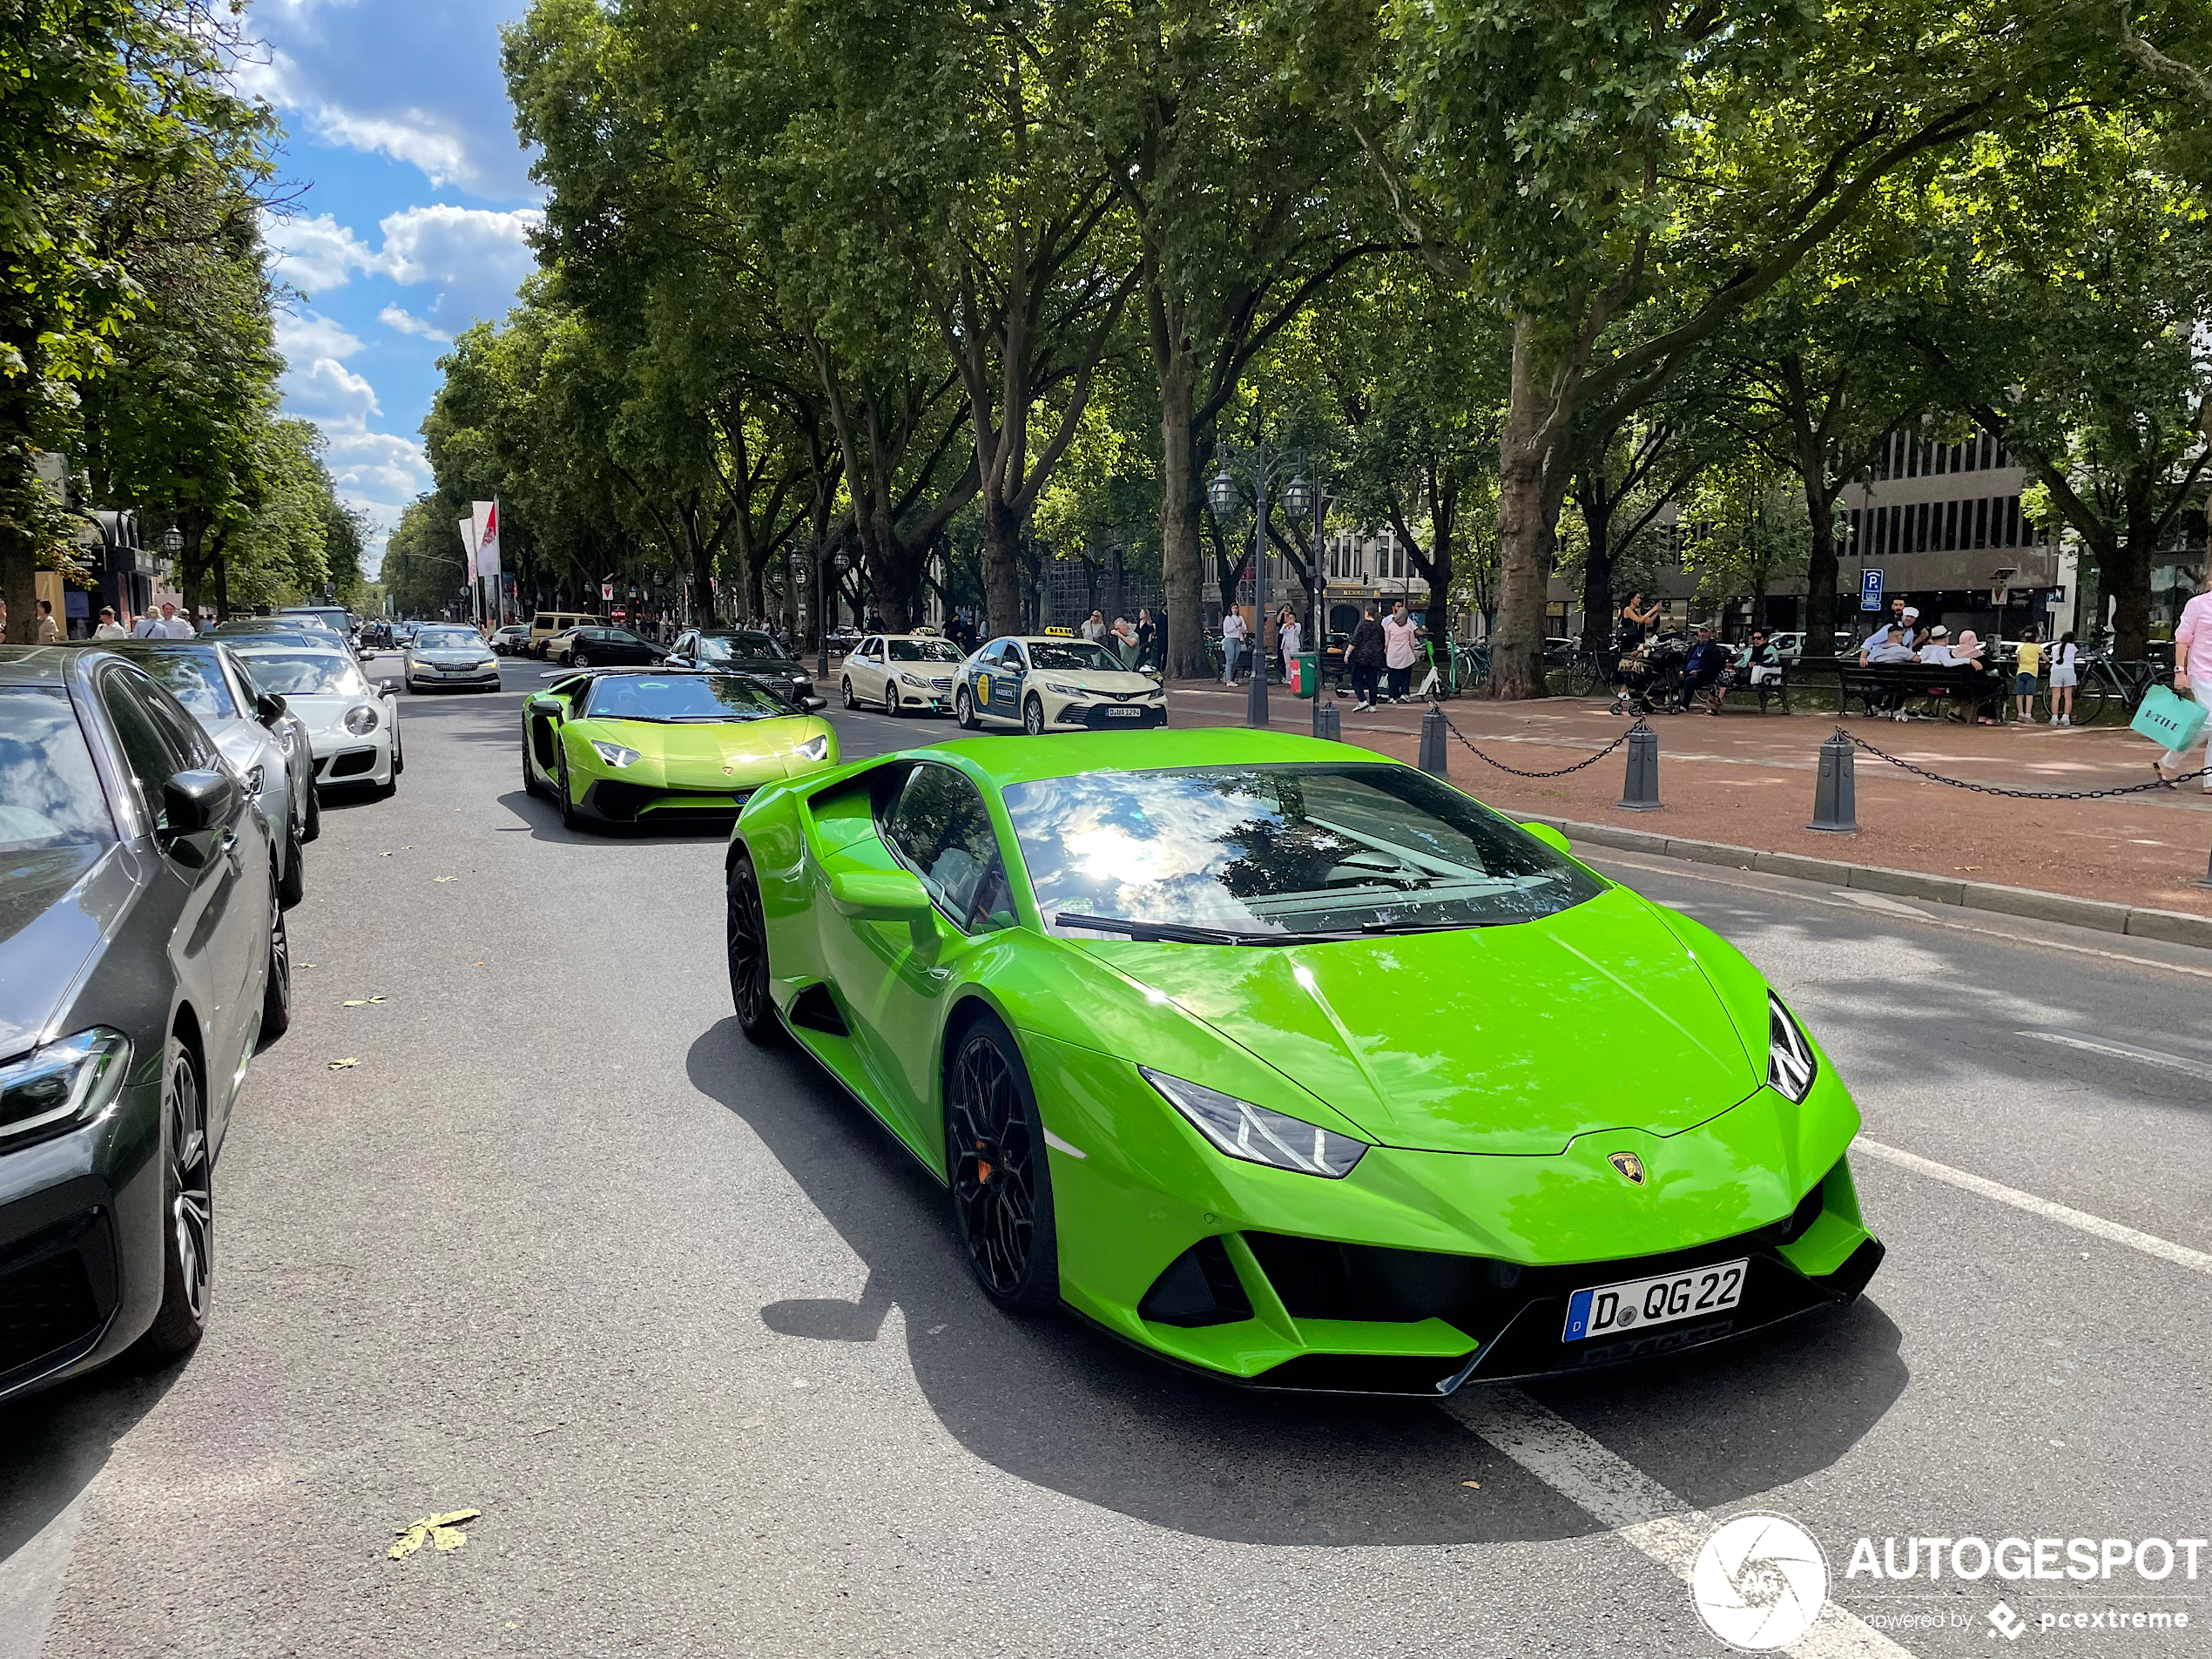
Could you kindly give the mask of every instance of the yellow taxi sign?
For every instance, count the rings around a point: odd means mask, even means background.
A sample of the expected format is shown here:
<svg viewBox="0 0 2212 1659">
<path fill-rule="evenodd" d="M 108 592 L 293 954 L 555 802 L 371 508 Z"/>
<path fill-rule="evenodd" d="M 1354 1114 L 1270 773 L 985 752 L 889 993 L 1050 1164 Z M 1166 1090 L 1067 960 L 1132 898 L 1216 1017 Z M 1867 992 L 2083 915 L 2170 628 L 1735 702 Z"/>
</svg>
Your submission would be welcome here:
<svg viewBox="0 0 2212 1659">
<path fill-rule="evenodd" d="M 1048 626 L 1043 631 L 1044 636 L 1054 637 L 1073 637 L 1073 629 L 1062 626 Z"/>
</svg>

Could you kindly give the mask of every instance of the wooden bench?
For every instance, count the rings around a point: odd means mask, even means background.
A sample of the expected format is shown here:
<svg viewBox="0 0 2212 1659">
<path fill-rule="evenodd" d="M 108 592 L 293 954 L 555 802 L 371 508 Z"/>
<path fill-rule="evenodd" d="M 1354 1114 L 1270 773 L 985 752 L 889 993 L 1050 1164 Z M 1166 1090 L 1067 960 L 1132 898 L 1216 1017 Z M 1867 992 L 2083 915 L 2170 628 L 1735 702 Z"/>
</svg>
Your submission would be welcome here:
<svg viewBox="0 0 2212 1659">
<path fill-rule="evenodd" d="M 1947 712 L 1959 710 L 1956 718 L 1969 719 L 1976 711 L 1993 706 L 2003 699 L 2004 685 L 2001 677 L 1986 668 L 1973 665 L 1939 666 L 1914 664 L 1866 664 L 1839 660 L 1836 667 L 1839 692 L 1838 713 L 1848 715 L 1855 700 L 1866 715 L 1891 718 L 1917 701 Z"/>
</svg>

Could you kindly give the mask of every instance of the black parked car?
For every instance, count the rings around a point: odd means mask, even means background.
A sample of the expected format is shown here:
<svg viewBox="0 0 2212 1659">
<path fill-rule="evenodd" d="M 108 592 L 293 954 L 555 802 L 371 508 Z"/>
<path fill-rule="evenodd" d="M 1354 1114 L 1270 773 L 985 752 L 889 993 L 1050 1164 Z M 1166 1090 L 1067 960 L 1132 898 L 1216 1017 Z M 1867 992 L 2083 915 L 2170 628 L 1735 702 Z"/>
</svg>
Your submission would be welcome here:
<svg viewBox="0 0 2212 1659">
<path fill-rule="evenodd" d="M 137 664 L 102 650 L 0 647 L 0 1399 L 84 1371 L 138 1344 L 156 1353 L 180 1352 L 200 1338 L 212 1269 L 212 1172 L 238 1089 L 255 1049 L 281 1035 L 291 1016 L 290 964 L 274 847 L 262 811 L 190 713 Z"/>
<path fill-rule="evenodd" d="M 817 696 L 812 678 L 772 635 L 759 631 L 716 628 L 690 631 L 680 636 L 668 651 L 671 663 L 741 673 L 755 679 L 799 710 L 817 711 L 826 707 L 826 700 Z"/>
</svg>

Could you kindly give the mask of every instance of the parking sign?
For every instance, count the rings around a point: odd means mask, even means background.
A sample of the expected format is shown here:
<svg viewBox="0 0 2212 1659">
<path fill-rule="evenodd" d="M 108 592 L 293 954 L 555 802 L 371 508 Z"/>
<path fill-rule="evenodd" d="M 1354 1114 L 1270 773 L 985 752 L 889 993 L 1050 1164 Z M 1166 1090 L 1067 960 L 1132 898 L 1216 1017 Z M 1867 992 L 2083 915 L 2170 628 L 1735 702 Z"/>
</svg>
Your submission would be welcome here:
<svg viewBox="0 0 2212 1659">
<path fill-rule="evenodd" d="M 1866 569 L 1862 571 L 1860 609 L 1865 612 L 1878 611 L 1882 607 L 1884 582 L 1883 572 L 1878 569 Z"/>
</svg>

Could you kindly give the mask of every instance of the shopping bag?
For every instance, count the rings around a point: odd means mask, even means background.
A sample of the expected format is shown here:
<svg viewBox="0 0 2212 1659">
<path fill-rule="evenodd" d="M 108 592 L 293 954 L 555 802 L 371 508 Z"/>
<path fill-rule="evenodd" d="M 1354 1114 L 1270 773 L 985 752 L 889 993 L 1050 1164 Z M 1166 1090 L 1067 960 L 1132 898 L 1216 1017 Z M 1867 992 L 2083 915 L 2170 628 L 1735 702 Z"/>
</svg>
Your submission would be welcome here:
<svg viewBox="0 0 2212 1659">
<path fill-rule="evenodd" d="M 2133 730 L 2160 743 L 2165 748 L 2176 753 L 2189 747 L 2200 737 L 2210 711 L 2192 698 L 2182 698 L 2164 685 L 2154 686 L 2146 695 L 2131 725 Z"/>
</svg>

